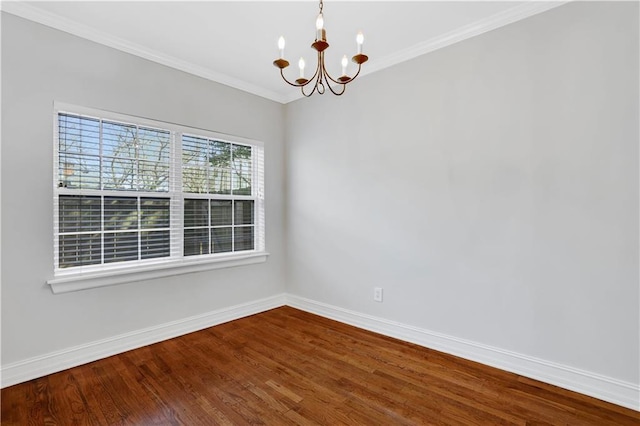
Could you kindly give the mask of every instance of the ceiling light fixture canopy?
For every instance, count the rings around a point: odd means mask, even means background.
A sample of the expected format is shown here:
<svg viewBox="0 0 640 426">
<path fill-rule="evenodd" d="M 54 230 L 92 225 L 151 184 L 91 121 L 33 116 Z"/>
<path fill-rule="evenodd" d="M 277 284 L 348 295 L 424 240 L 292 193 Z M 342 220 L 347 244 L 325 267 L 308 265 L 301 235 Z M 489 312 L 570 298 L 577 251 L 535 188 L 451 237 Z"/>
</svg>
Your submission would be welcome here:
<svg viewBox="0 0 640 426">
<path fill-rule="evenodd" d="M 358 65 L 357 73 L 351 78 L 346 74 L 348 62 L 346 55 L 343 56 L 341 61 L 342 71 L 342 76 L 335 79 L 327 72 L 324 61 L 324 52 L 329 46 L 326 40 L 326 32 L 324 28 L 323 1 L 319 1 L 319 14 L 316 21 L 316 38 L 311 47 L 317 51 L 317 65 L 313 76 L 309 79 L 304 78 L 304 70 L 306 65 L 304 58 L 300 58 L 298 64 L 300 72 L 300 77 L 291 83 L 284 75 L 284 69 L 289 66 L 289 62 L 284 59 L 284 53 L 285 41 L 283 37 L 279 37 L 278 44 L 280 58 L 275 60 L 273 63 L 280 71 L 282 78 L 290 85 L 296 87 L 300 87 L 303 95 L 309 97 L 315 93 L 324 94 L 326 86 L 335 95 L 342 95 L 346 89 L 346 85 L 355 79 L 360 73 L 362 64 L 368 60 L 368 57 L 362 53 L 362 49 L 364 38 L 362 32 L 358 32 L 356 39 L 357 45 L 357 54 L 352 57 L 352 61 Z M 312 88 L 310 92 L 305 92 L 305 87 L 311 85 Z M 339 86 L 336 90 L 332 87 L 332 83 Z"/>
</svg>

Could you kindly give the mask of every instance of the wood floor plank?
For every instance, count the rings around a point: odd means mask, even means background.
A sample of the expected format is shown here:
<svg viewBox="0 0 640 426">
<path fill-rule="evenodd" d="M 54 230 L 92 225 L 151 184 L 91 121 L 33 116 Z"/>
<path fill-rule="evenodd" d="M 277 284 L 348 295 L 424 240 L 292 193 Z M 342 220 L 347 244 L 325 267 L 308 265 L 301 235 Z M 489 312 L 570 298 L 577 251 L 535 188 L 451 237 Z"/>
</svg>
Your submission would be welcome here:
<svg viewBox="0 0 640 426">
<path fill-rule="evenodd" d="M 74 375 L 67 371 L 59 374 L 53 374 L 49 376 L 49 382 L 52 389 L 60 389 L 56 392 L 52 392 L 53 404 L 56 407 L 60 407 L 61 412 L 60 417 L 64 418 L 66 424 L 73 425 L 95 425 L 99 424 L 97 417 L 90 411 L 88 403 Z"/>
<path fill-rule="evenodd" d="M 26 393 L 29 388 L 24 384 L 21 386 L 13 386 L 3 389 L 1 395 L 2 405 L 1 403 L 0 419 L 7 424 L 20 424 L 17 422 L 24 421 L 29 418 L 28 410 L 29 408 L 28 404 L 26 403 L 27 397 Z M 25 422 L 21 424 L 27 424 Z"/>
<path fill-rule="evenodd" d="M 1 419 L 3 425 L 278 425 L 543 425 L 615 426 L 640 425 L 640 413 L 531 379 L 356 328 L 289 307 L 282 307 L 121 354 L 1 390 Z"/>
</svg>

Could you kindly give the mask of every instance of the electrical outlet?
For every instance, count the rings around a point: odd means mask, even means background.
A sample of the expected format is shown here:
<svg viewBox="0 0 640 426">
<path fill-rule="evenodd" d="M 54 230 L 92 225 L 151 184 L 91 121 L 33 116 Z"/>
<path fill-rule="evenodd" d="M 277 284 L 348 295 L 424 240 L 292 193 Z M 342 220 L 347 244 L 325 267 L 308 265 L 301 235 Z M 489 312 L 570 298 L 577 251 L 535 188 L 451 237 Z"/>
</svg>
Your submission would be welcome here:
<svg viewBox="0 0 640 426">
<path fill-rule="evenodd" d="M 383 301 L 383 289 L 380 287 L 375 287 L 374 290 L 374 301 L 381 302 Z"/>
</svg>

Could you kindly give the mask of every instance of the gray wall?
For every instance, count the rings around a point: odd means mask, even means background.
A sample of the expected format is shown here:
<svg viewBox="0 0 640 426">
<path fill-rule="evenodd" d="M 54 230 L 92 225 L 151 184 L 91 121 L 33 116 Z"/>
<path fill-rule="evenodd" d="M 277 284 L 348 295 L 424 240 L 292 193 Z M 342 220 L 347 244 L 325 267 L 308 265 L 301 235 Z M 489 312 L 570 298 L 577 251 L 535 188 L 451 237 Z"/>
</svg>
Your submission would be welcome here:
<svg viewBox="0 0 640 426">
<path fill-rule="evenodd" d="M 601 374 L 639 384 L 639 325 L 638 94 L 638 3 L 605 3 L 575 2 L 357 80 L 342 98 L 316 96 L 286 105 L 286 124 L 288 292 L 294 295 Z M 373 286 L 384 287 L 384 303 L 373 302 Z"/>
<path fill-rule="evenodd" d="M 273 102 L 114 50 L 44 26 L 2 13 L 2 272 L 2 363 L 6 364 L 46 353 L 238 304 L 284 293 L 283 223 L 283 106 Z M 266 225 L 267 249 L 271 254 L 266 263 L 238 268 L 225 269 L 58 295 L 53 295 L 44 281 L 53 277 L 52 204 L 53 100 L 182 124 L 259 140 L 265 142 L 266 176 Z"/>
</svg>

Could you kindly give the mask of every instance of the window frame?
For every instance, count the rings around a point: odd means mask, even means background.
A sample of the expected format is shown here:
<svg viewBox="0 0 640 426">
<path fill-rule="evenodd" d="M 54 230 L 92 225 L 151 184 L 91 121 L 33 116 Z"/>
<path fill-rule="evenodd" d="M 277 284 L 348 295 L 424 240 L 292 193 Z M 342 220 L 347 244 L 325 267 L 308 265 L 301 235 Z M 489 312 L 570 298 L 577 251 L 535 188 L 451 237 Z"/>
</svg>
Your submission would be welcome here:
<svg viewBox="0 0 640 426">
<path fill-rule="evenodd" d="M 53 278 L 46 281 L 54 293 L 60 293 L 208 270 L 265 262 L 269 254 L 266 250 L 265 237 L 264 166 L 264 143 L 255 140 L 167 122 L 64 103 L 55 101 L 53 111 L 53 223 L 54 265 Z M 59 186 L 59 115 L 65 113 L 84 117 L 170 131 L 169 176 L 170 181 L 168 191 L 153 192 L 132 190 L 74 189 Z M 63 268 L 59 268 L 59 200 L 61 195 L 169 198 L 170 202 L 170 255 L 166 257 Z M 184 256 L 184 199 L 203 198 L 210 200 L 254 200 L 254 250 Z M 238 145 L 250 146 L 252 150 L 252 195 L 241 195 L 183 192 L 182 183 L 182 134 Z"/>
</svg>

